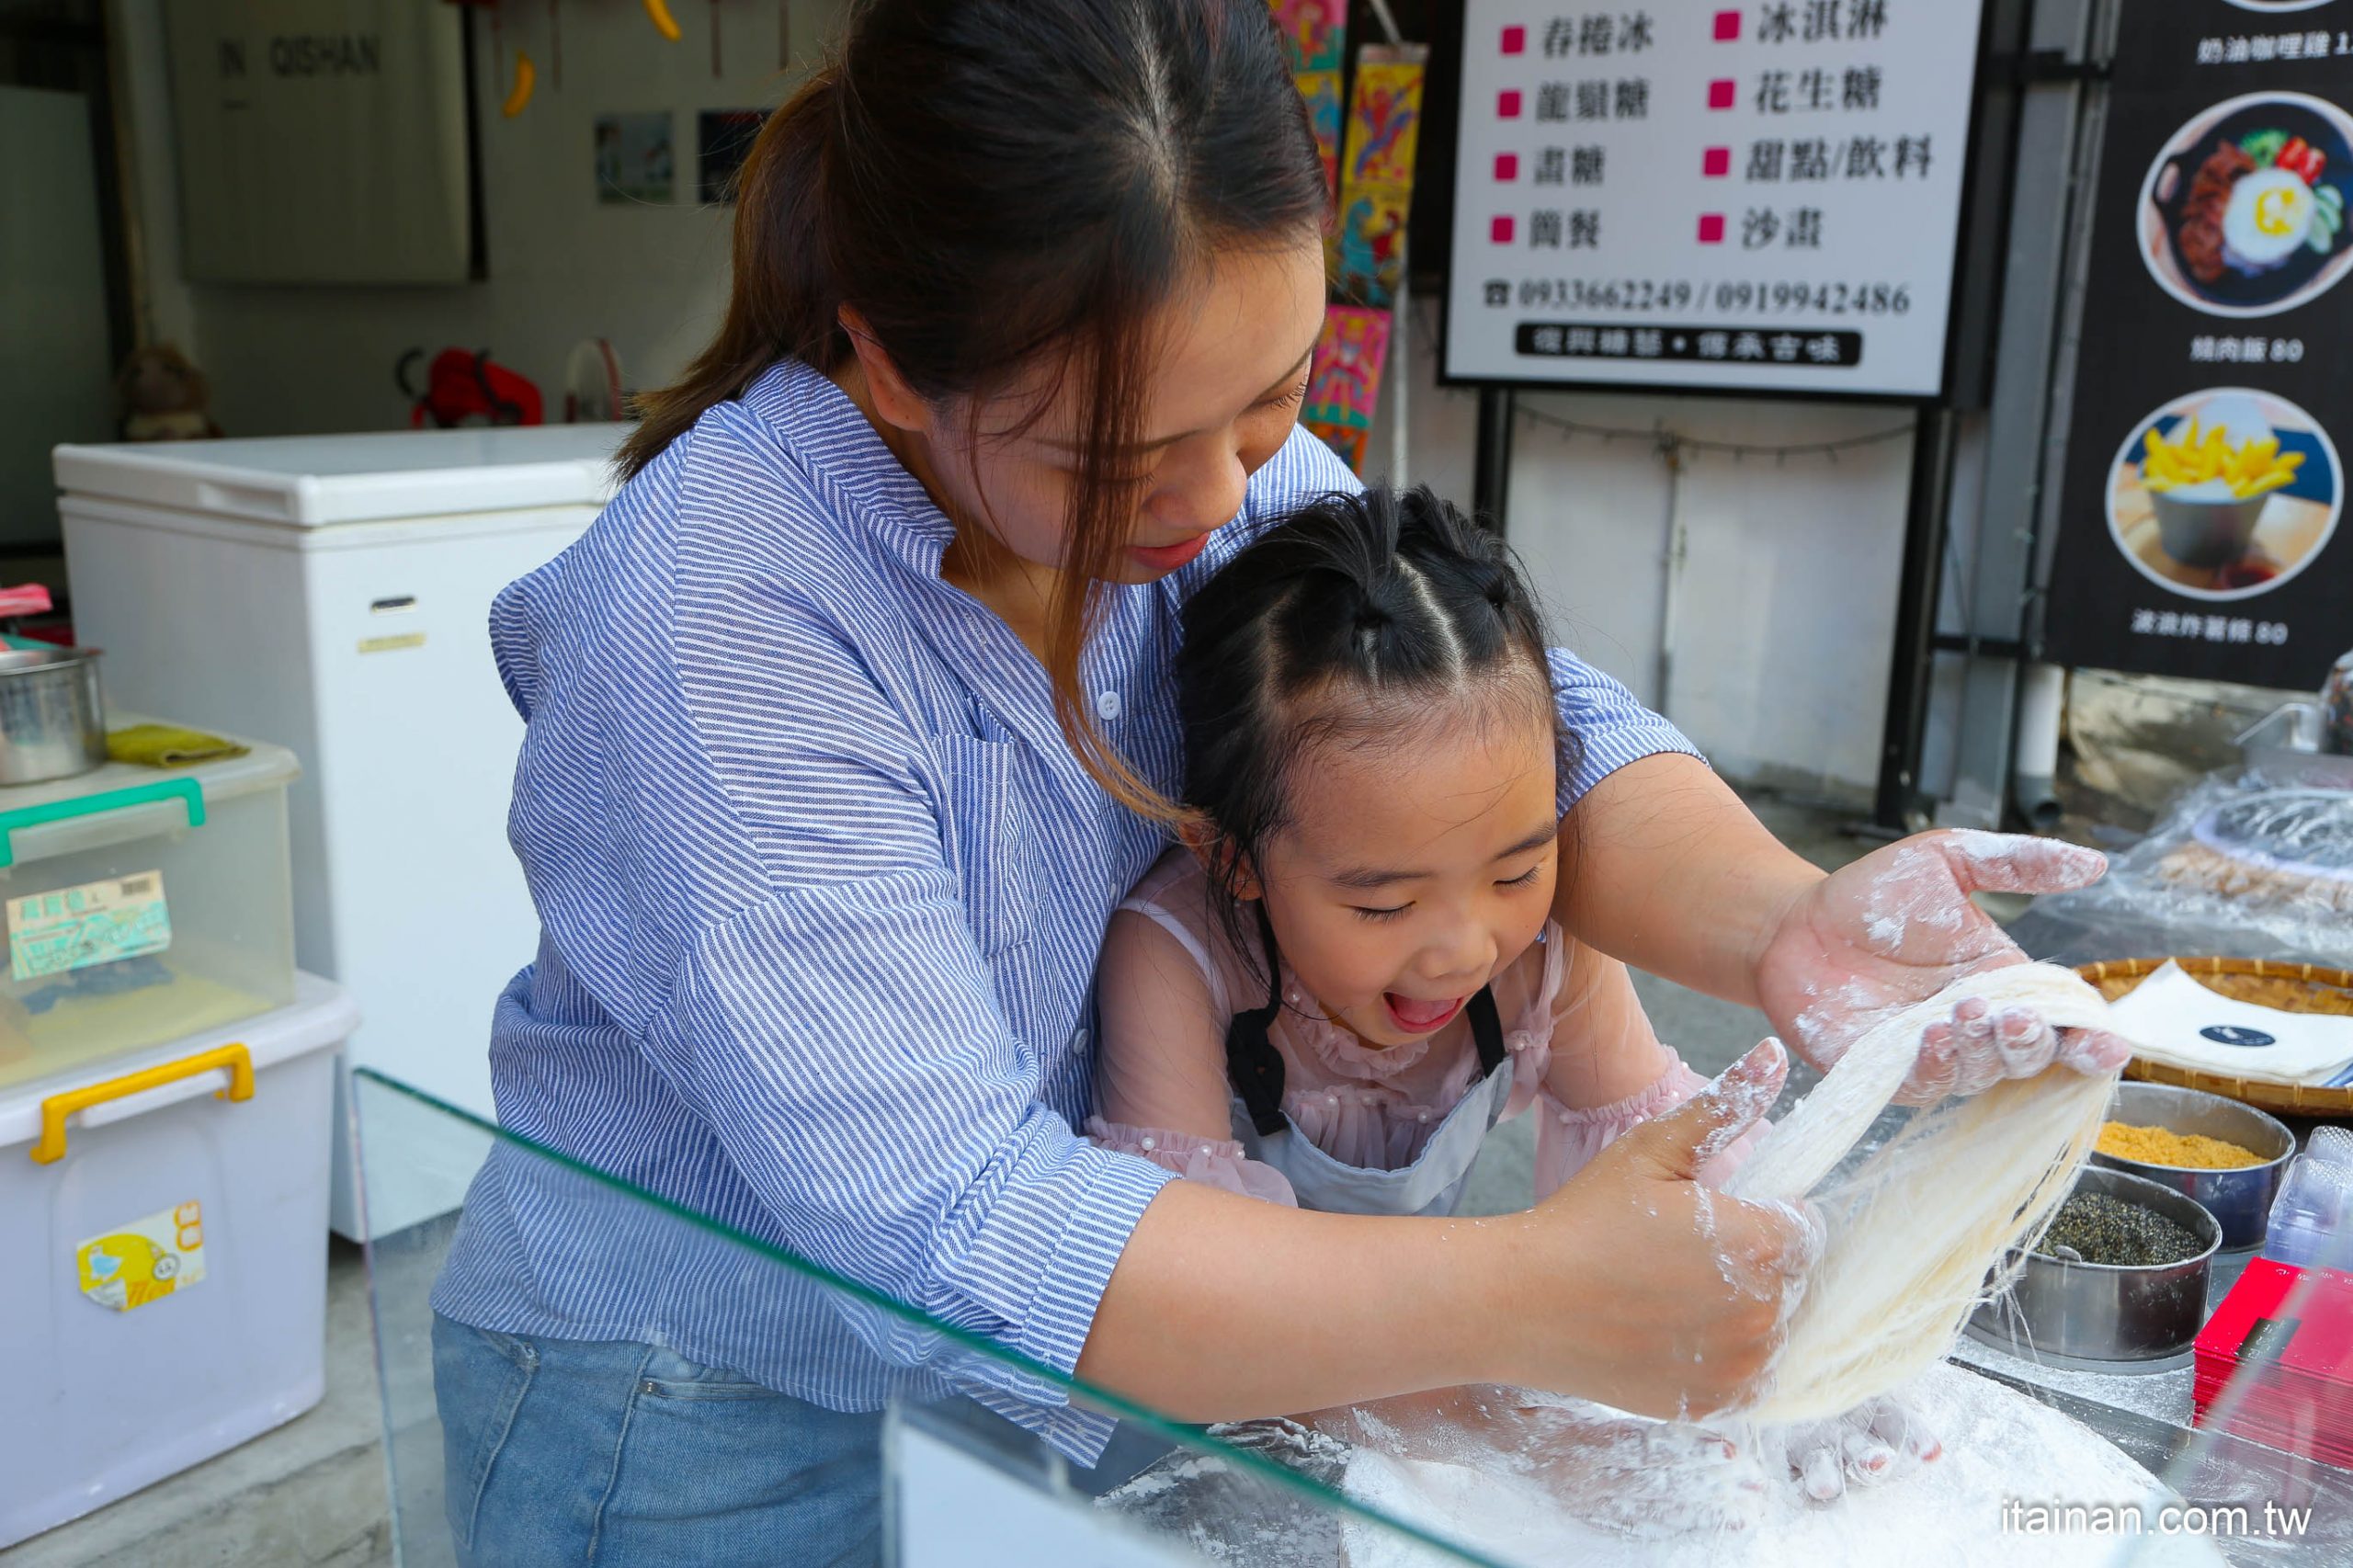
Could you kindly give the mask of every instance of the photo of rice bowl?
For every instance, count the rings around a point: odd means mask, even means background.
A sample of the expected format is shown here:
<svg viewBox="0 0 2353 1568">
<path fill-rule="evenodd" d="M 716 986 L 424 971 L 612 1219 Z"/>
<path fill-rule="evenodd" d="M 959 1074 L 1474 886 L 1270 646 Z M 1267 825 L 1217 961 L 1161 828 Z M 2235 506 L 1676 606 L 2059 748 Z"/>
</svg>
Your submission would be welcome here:
<svg viewBox="0 0 2353 1568">
<path fill-rule="evenodd" d="M 2245 388 L 2211 389 L 2172 401 L 2139 425 L 2116 454 L 2108 488 L 2108 521 L 2117 548 L 2142 574 L 2175 594 L 2209 601 L 2242 599 L 2269 592 L 2297 576 L 2329 544 L 2341 508 L 2342 476 L 2335 447 L 2325 430 L 2302 408 L 2273 394 Z"/>
<path fill-rule="evenodd" d="M 2297 306 L 2330 288 L 2353 267 L 2353 235 L 2347 233 L 2347 198 L 2353 189 L 2353 117 L 2328 101 L 2302 94 L 2270 93 L 2234 98 L 2212 108 L 2177 133 L 2151 165 L 2140 199 L 2139 235 L 2142 256 L 2158 283 L 2177 299 L 2209 314 L 2237 317 L 2264 316 Z"/>
</svg>

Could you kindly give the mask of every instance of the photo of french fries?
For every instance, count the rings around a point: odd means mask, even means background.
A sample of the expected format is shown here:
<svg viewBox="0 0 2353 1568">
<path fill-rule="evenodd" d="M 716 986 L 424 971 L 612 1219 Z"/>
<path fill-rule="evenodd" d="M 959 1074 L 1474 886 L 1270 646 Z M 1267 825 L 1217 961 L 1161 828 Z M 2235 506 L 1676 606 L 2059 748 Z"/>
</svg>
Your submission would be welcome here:
<svg viewBox="0 0 2353 1568">
<path fill-rule="evenodd" d="M 2274 392 L 2225 386 L 2178 396 L 2150 414 L 2121 445 L 2113 462 L 2107 505 L 2109 526 L 2120 552 L 2143 576 L 2170 592 L 2201 599 L 2228 600 L 2268 593 L 2296 576 L 2321 552 L 2335 531 L 2341 503 L 2340 472 L 2335 444 L 2309 413 Z"/>
<path fill-rule="evenodd" d="M 2169 437 L 2152 426 L 2145 435 L 2141 480 L 2150 492 L 2179 494 L 2200 486 L 2226 485 L 2228 496 L 2244 500 L 2290 484 L 2305 457 L 2300 452 L 2282 452 L 2276 433 L 2233 441 L 2231 430 L 2220 426 L 2204 428 L 2195 417 L 2178 423 Z M 2209 492 L 2212 499 L 2222 499 L 2221 492 Z"/>
</svg>

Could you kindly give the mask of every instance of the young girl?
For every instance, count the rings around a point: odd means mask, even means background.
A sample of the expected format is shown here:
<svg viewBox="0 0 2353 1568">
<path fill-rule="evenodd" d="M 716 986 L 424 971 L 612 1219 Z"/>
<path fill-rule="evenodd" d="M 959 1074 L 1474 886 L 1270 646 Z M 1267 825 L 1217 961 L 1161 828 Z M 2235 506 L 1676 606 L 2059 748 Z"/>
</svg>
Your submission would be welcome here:
<svg viewBox="0 0 2353 1568">
<path fill-rule="evenodd" d="M 1560 867 L 1554 788 L 1576 744 L 1553 703 L 1542 623 L 1502 543 L 1426 489 L 1324 496 L 1237 557 L 1189 602 L 1176 673 L 1193 842 L 1163 857 L 1111 917 L 1102 960 L 1098 1142 L 1233 1191 L 1325 1211 L 1451 1214 L 1485 1135 L 1502 1119 L 1538 1108 L 1535 1197 L 1547 1196 L 1631 1126 L 1680 1104 L 1705 1084 L 1654 1035 L 1622 964 L 1571 939 L 1550 916 Z M 1701 1179 L 1722 1179 L 1742 1149 L 1718 1154 Z"/>
<path fill-rule="evenodd" d="M 1317 1210 L 1387 1215 L 1452 1214 L 1487 1133 L 1532 1104 L 1538 1113 L 1533 1199 L 1541 1201 L 1626 1131 L 1707 1086 L 1652 1030 L 1622 963 L 1571 938 L 1550 915 L 1562 867 L 1553 797 L 1558 771 L 1574 767 L 1576 738 L 1558 718 L 1541 620 L 1503 544 L 1425 488 L 1324 495 L 1239 554 L 1188 603 L 1175 675 L 1186 744 L 1189 844 L 1163 856 L 1110 917 L 1099 976 L 1101 1052 L 1092 1139 L 1201 1183 Z M 1938 1454 L 1937 1437 L 1888 1401 L 1836 1423 L 1767 1435 L 1745 1450 L 1714 1431 L 1623 1420 L 1600 1408 L 1503 1388 L 1471 1388 L 1321 1413 L 1313 1426 L 1396 1454 L 1471 1463 L 1506 1453 L 1540 1469 L 1550 1490 L 1592 1522 L 1622 1528 L 1743 1527 L 1759 1516 L 1768 1462 L 1821 1499 L 1904 1475 Z M 1759 1136 L 1761 1121 L 1699 1166 L 1699 1181 L 1720 1184 Z"/>
</svg>

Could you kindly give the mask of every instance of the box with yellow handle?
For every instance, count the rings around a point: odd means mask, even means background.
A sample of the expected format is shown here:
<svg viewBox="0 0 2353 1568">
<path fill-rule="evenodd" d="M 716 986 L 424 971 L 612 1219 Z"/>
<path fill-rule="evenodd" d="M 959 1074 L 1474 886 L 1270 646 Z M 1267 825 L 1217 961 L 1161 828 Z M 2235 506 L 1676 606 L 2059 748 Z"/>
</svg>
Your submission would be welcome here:
<svg viewBox="0 0 2353 1568">
<path fill-rule="evenodd" d="M 117 759 L 94 772 L 52 784 L 0 790 L 0 931 L 7 960 L 0 966 L 0 1090 L 267 1012 L 293 1000 L 294 951 L 287 790 L 301 770 L 287 750 L 251 739 L 209 747 L 190 744 L 211 740 L 116 712 L 109 726 L 125 740 Z"/>
<path fill-rule="evenodd" d="M 0 1089 L 0 1354 L 10 1379 L 0 1445 L 0 1556 L 12 1545 L 278 1426 L 314 1404 L 324 1390 L 326 1233 L 336 1052 L 358 1023 L 352 999 L 334 983 L 298 973 L 291 1005 L 156 1045 L 83 1061 Z"/>
</svg>

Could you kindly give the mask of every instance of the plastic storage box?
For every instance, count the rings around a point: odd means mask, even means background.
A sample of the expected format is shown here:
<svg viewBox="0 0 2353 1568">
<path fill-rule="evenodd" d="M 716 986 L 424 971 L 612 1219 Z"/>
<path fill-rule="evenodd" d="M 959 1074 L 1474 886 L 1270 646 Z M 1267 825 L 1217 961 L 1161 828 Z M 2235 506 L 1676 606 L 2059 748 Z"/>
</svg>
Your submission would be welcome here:
<svg viewBox="0 0 2353 1568">
<path fill-rule="evenodd" d="M 357 1007 L 337 986 L 302 974 L 292 1006 L 225 1028 L 0 1090 L 0 1362 L 9 1380 L 0 1433 L 0 1549 L 77 1517 L 236 1445 L 309 1409 L 323 1394 L 329 1148 L 335 1051 L 357 1027 Z"/>
<path fill-rule="evenodd" d="M 5 900 L 6 969 L 0 971 L 0 1091 L 120 1051 L 158 1044 L 284 1006 L 295 999 L 286 794 L 300 770 L 290 752 L 255 743 L 247 756 L 170 770 L 112 764 L 72 779 L 0 790 L 0 900 Z"/>
</svg>

